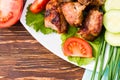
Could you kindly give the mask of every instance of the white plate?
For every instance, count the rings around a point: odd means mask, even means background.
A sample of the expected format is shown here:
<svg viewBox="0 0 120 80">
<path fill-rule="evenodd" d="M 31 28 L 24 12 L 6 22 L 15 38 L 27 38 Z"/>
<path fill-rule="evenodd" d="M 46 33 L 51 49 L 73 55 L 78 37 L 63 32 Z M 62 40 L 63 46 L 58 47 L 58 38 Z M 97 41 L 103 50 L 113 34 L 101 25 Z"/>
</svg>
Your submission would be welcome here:
<svg viewBox="0 0 120 80">
<path fill-rule="evenodd" d="M 40 32 L 37 32 L 32 28 L 27 25 L 26 24 L 26 17 L 25 17 L 28 5 L 34 1 L 35 0 L 27 0 L 27 1 L 23 10 L 23 12 L 20 20 L 21 22 L 31 35 L 41 44 L 46 48 L 56 55 L 65 60 L 77 66 L 79 66 L 77 64 L 72 62 L 68 61 L 67 57 L 64 56 L 62 51 L 61 48 L 61 42 L 60 35 L 55 33 L 49 34 L 50 35 L 45 35 Z M 94 66 L 95 61 L 94 63 L 94 61 L 89 64 L 85 66 L 80 66 L 86 69 L 93 70 Z"/>
</svg>

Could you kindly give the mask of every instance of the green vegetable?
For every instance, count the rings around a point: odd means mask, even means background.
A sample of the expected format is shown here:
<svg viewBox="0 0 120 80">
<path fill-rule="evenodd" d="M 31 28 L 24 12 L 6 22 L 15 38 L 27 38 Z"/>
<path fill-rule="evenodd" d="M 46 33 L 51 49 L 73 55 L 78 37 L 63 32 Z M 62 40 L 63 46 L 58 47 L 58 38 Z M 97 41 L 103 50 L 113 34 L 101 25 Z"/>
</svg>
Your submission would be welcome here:
<svg viewBox="0 0 120 80">
<path fill-rule="evenodd" d="M 101 34 L 98 38 L 93 41 L 92 42 L 88 41 L 92 47 L 93 51 L 93 56 L 96 58 L 98 54 L 100 44 L 103 38 L 103 35 L 105 34 Z"/>
<path fill-rule="evenodd" d="M 82 65 L 86 65 L 93 61 L 95 59 L 98 52 L 101 40 L 103 37 L 103 35 L 100 36 L 95 40 L 92 42 L 88 41 L 92 47 L 93 51 L 93 56 L 95 57 L 91 58 L 87 58 L 73 57 L 68 57 L 69 60 L 76 63 L 80 66 Z M 74 36 L 81 37 L 76 34 L 78 30 L 78 28 L 71 26 L 68 27 L 68 32 L 61 35 L 61 39 L 63 44 L 65 40 L 70 37 Z"/>
<path fill-rule="evenodd" d="M 116 80 L 114 79 L 113 78 L 113 71 L 115 63 L 116 55 L 115 50 L 115 46 L 114 48 L 113 55 L 111 59 L 110 64 L 108 66 L 108 71 L 109 69 L 108 76 L 108 80 Z"/>
<path fill-rule="evenodd" d="M 107 12 L 104 14 L 103 21 L 103 23 L 107 31 L 114 33 L 120 33 L 120 10 L 111 10 Z M 113 0 L 113 1 L 114 1 L 115 0 Z"/>
<path fill-rule="evenodd" d="M 105 48 L 104 45 L 104 39 L 102 37 L 101 43 L 99 47 L 99 50 L 97 55 L 95 64 L 94 69 L 92 73 L 91 80 L 94 80 L 96 71 L 99 58 L 99 57 L 101 54 L 103 48 Z"/>
<path fill-rule="evenodd" d="M 73 62 L 77 63 L 79 66 L 83 65 L 87 65 L 88 64 L 95 59 L 93 58 L 95 57 L 91 58 L 87 58 L 75 57 L 69 56 L 68 59 Z"/>
<path fill-rule="evenodd" d="M 120 62 L 119 64 L 118 72 L 117 79 L 118 80 L 120 79 Z M 120 61 L 120 59 L 118 60 Z"/>
<path fill-rule="evenodd" d="M 100 37 L 95 40 L 96 41 L 90 42 L 89 42 L 92 46 L 93 54 L 93 58 L 87 58 L 73 57 L 68 57 L 69 60 L 78 64 L 79 66 L 84 65 L 85 65 L 91 62 L 97 57 L 98 53 L 101 40 L 102 39 L 101 36 Z M 79 58 L 79 59 L 78 60 L 78 58 Z"/>
<path fill-rule="evenodd" d="M 104 7 L 105 11 L 108 11 L 114 9 L 120 9 L 120 0 L 106 0 Z"/>
<path fill-rule="evenodd" d="M 107 68 L 108 65 L 108 80 L 119 80 L 119 74 L 120 67 L 119 63 L 120 59 L 119 60 L 120 54 L 120 49 L 118 46 L 117 48 L 112 46 L 110 46 L 109 53 L 110 53 L 108 58 L 107 63 L 104 70 L 100 70 L 99 74 L 101 72 L 102 73 L 101 78 L 99 76 L 98 74 L 98 78 L 100 78 L 101 79 L 97 79 L 100 80 L 101 80 L 105 71 Z M 116 79 L 117 77 L 118 79 Z"/>
<path fill-rule="evenodd" d="M 103 46 L 104 47 L 101 53 L 100 59 L 101 63 L 100 61 L 100 67 L 98 75 L 98 80 L 101 80 L 102 78 L 102 74 L 104 62 L 105 53 L 106 45 L 107 44 L 105 40 Z"/>
<path fill-rule="evenodd" d="M 119 59 L 118 70 L 117 80 L 120 79 L 120 58 Z M 118 52 L 120 57 L 120 48 L 120 47 L 118 47 Z"/>
<path fill-rule="evenodd" d="M 26 9 L 28 10 L 26 16 L 26 24 L 31 27 L 33 27 L 36 31 L 37 33 L 39 30 L 44 34 L 48 34 L 54 32 L 52 29 L 48 28 L 47 29 L 44 25 L 44 11 L 40 13 L 36 14 L 32 13 L 29 9 L 29 7 Z"/>
<path fill-rule="evenodd" d="M 105 72 L 105 71 L 110 63 L 111 59 L 113 55 L 114 47 L 110 45 L 109 52 L 109 56 L 107 62 L 103 71 L 102 70 L 102 75 L 100 76 L 103 76 Z"/>
<path fill-rule="evenodd" d="M 73 26 L 69 26 L 68 29 L 67 33 L 63 33 L 61 36 L 61 39 L 63 43 L 67 38 L 77 35 L 76 34 L 78 30 L 77 28 Z"/>
<path fill-rule="evenodd" d="M 105 39 L 110 45 L 115 46 L 120 46 L 120 33 L 113 33 L 106 31 L 105 34 Z"/>
<path fill-rule="evenodd" d="M 118 66 L 119 62 L 120 52 L 119 53 L 118 49 L 117 47 L 116 53 L 116 57 L 114 61 L 114 68 L 111 70 L 113 70 L 113 74 L 112 75 L 114 80 L 116 77 L 116 76 L 119 65 Z"/>
</svg>

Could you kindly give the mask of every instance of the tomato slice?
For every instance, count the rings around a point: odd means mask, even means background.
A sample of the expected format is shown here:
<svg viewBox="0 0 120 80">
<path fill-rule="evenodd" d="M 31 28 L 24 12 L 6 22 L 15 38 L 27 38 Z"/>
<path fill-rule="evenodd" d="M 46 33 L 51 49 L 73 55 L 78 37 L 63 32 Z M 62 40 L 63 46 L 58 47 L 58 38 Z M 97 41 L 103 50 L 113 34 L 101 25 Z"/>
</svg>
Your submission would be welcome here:
<svg viewBox="0 0 120 80">
<path fill-rule="evenodd" d="M 22 10 L 23 6 L 23 0 L 6 0 L 8 1 L 4 0 L 0 0 L 0 28 L 4 28 L 9 27 L 14 24 L 18 21 L 21 15 Z"/>
<path fill-rule="evenodd" d="M 63 51 L 65 56 L 73 56 L 86 57 L 92 57 L 92 48 L 88 42 L 80 38 L 74 37 L 70 37 L 72 38 L 68 38 L 63 45 Z"/>
<path fill-rule="evenodd" d="M 31 12 L 36 13 L 37 13 L 43 10 L 48 2 L 50 0 L 35 0 L 31 6 L 30 7 Z"/>
</svg>

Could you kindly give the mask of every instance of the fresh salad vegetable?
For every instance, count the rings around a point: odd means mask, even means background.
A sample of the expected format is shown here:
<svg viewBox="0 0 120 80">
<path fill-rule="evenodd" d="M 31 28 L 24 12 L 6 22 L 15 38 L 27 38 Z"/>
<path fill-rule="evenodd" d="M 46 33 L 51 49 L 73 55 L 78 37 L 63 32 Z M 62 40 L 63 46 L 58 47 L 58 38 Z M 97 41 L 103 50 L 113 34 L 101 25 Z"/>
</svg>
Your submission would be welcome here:
<svg viewBox="0 0 120 80">
<path fill-rule="evenodd" d="M 112 33 L 108 31 L 106 31 L 105 34 L 105 39 L 110 45 L 115 46 L 120 46 L 120 33 Z"/>
<path fill-rule="evenodd" d="M 119 23 L 120 19 L 120 10 L 110 10 L 104 14 L 104 16 L 103 23 L 107 31 L 114 33 L 120 33 L 120 21 Z"/>
<path fill-rule="evenodd" d="M 120 46 L 120 25 L 119 20 L 120 22 L 120 15 L 119 17 L 120 13 L 120 7 L 119 3 L 120 1 L 118 0 L 106 0 L 104 7 L 106 12 L 105 12 L 103 20 L 103 23 L 107 31 L 105 33 L 105 39 L 110 45 L 115 46 Z"/>
<path fill-rule="evenodd" d="M 92 48 L 88 42 L 81 38 L 75 37 L 71 37 L 69 38 L 64 42 L 63 47 L 63 52 L 65 56 L 73 56 L 86 57 L 90 57 L 88 58 L 92 57 Z"/>
<path fill-rule="evenodd" d="M 30 9 L 33 13 L 37 13 L 43 10 L 48 2 L 50 0 L 35 0 L 30 7 Z"/>
<path fill-rule="evenodd" d="M 105 3 L 104 7 L 105 11 L 108 11 L 113 9 L 117 10 L 115 9 L 120 9 L 120 3 L 119 5 L 120 1 L 120 0 L 106 0 Z"/>
<path fill-rule="evenodd" d="M 96 72 L 96 70 L 97 68 L 100 55 L 102 55 L 102 58 L 100 59 L 103 59 L 104 55 L 104 53 L 106 46 L 106 41 L 105 43 L 104 38 L 102 38 L 99 48 L 98 55 L 97 55 L 95 64 L 93 72 L 91 78 L 91 80 L 94 80 Z M 102 64 L 100 68 L 102 68 L 103 64 Z M 104 63 L 102 61 L 100 62 Z"/>
<path fill-rule="evenodd" d="M 28 9 L 26 17 L 26 24 L 29 26 L 34 28 L 36 32 L 40 31 L 44 34 L 48 34 L 54 32 L 52 29 L 48 28 L 47 29 L 44 25 L 44 11 L 40 12 L 42 13 L 33 14 L 29 9 L 29 6 Z"/>
<path fill-rule="evenodd" d="M 94 60 L 96 59 L 94 57 L 88 58 L 84 57 L 80 57 L 76 56 L 78 57 L 74 56 L 70 56 L 69 55 L 68 60 L 72 62 L 77 63 L 78 66 L 85 65 L 89 64 L 90 63 Z"/>
<path fill-rule="evenodd" d="M 94 60 L 95 60 L 98 55 L 99 51 L 100 51 L 99 47 L 101 44 L 101 40 L 102 42 L 103 36 L 104 34 L 101 34 L 98 38 L 91 42 L 92 41 L 87 41 L 90 45 L 92 48 L 92 57 L 89 58 L 83 57 L 76 56 L 78 57 L 74 56 L 68 56 L 68 59 L 69 61 L 77 63 L 77 65 L 81 66 L 82 65 L 86 65 L 93 61 Z M 78 30 L 77 28 L 70 26 L 69 25 L 68 32 L 61 35 L 62 44 L 62 46 L 64 42 L 69 38 L 74 37 L 78 37 L 78 35 L 76 34 Z M 104 31 L 102 32 L 104 33 Z"/>
<path fill-rule="evenodd" d="M 17 22 L 20 18 L 23 7 L 23 0 L 6 0 L 8 1 L 4 0 L 0 0 L 0 28 L 4 28 L 9 27 Z"/>
</svg>

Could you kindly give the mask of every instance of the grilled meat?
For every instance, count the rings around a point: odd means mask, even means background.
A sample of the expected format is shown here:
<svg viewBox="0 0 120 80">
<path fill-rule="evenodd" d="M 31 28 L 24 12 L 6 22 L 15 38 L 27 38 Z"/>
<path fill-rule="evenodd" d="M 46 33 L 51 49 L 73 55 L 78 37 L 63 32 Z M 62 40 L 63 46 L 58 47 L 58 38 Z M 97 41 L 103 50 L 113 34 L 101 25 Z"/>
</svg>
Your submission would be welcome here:
<svg viewBox="0 0 120 80">
<path fill-rule="evenodd" d="M 70 2 L 74 0 L 72 0 L 57 0 L 60 2 Z"/>
<path fill-rule="evenodd" d="M 90 4 L 91 5 L 100 6 L 104 4 L 105 0 L 78 0 L 79 3 L 85 5 L 89 5 Z"/>
<path fill-rule="evenodd" d="M 91 41 L 95 39 L 100 33 L 102 29 L 102 22 L 103 16 L 102 12 L 100 12 L 97 10 L 93 10 L 95 9 L 91 10 L 90 11 L 87 16 L 83 24 L 83 27 L 79 30 L 78 34 L 79 34 L 84 38 L 87 40 L 90 40 Z"/>
<path fill-rule="evenodd" d="M 83 5 L 88 5 L 93 1 L 91 0 L 78 0 L 79 3 Z"/>
<path fill-rule="evenodd" d="M 51 28 L 55 30 L 59 33 L 64 33 L 65 32 L 67 27 L 67 23 L 63 15 L 60 7 L 60 2 L 59 4 L 58 0 L 51 0 L 47 3 L 46 7 L 45 16 L 45 27 L 47 27 Z"/>
<path fill-rule="evenodd" d="M 82 25 L 83 17 L 83 10 L 84 10 L 86 6 L 84 5 L 82 5 L 78 2 L 70 2 L 62 4 L 62 8 L 61 6 L 63 14 L 64 15 L 66 20 L 70 25 L 75 26 L 81 26 Z"/>
<path fill-rule="evenodd" d="M 91 5 L 100 6 L 104 4 L 105 0 L 92 0 L 92 1 Z"/>
</svg>

